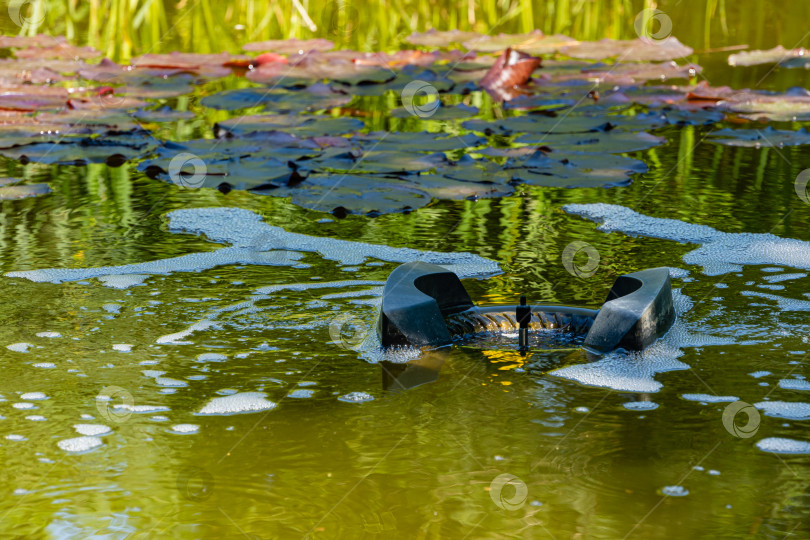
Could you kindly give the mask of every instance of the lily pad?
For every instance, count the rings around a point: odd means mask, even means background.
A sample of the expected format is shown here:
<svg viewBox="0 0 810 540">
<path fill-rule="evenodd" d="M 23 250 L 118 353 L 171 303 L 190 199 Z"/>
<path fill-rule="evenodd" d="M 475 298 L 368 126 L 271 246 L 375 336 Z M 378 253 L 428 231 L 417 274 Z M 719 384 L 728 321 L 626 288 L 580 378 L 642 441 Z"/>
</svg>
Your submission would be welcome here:
<svg viewBox="0 0 810 540">
<path fill-rule="evenodd" d="M 533 144 L 542 144 L 558 151 L 621 153 L 645 150 L 666 143 L 666 138 L 655 136 L 645 132 L 621 132 L 613 130 L 607 132 L 601 131 L 591 132 L 580 134 L 523 134 L 514 141 L 518 143 Z"/>
<path fill-rule="evenodd" d="M 312 167 L 322 171 L 349 173 L 390 174 L 394 173 L 407 174 L 429 171 L 449 163 L 443 153 L 427 154 L 399 151 L 381 151 L 371 150 L 364 152 L 343 152 L 329 156 L 312 158 Z"/>
<path fill-rule="evenodd" d="M 334 89 L 328 85 L 321 83 L 316 83 L 304 89 L 298 90 L 258 88 L 247 88 L 225 91 L 205 97 L 200 101 L 203 106 L 219 109 L 232 110 L 262 106 L 268 110 L 279 112 L 317 110 L 343 106 L 352 101 L 352 96 Z"/>
<path fill-rule="evenodd" d="M 427 205 L 431 199 L 425 192 L 400 179 L 378 176 L 359 176 L 347 174 L 313 174 L 300 184 L 294 187 L 284 187 L 258 192 L 268 195 L 291 198 L 292 203 L 308 209 L 325 212 L 361 214 L 374 214 L 398 212 L 416 209 Z"/>
<path fill-rule="evenodd" d="M 439 101 L 435 101 L 436 107 L 431 106 L 428 112 L 423 111 L 415 114 L 413 108 L 400 107 L 390 111 L 391 116 L 397 118 L 408 118 L 415 117 L 424 120 L 444 121 L 449 120 L 454 120 L 476 116 L 479 112 L 478 108 L 463 104 L 453 105 L 445 105 Z"/>
<path fill-rule="evenodd" d="M 287 88 L 292 87 L 306 86 L 326 80 L 352 86 L 383 83 L 392 81 L 398 73 L 390 69 L 384 69 L 372 66 L 360 66 L 349 60 L 332 60 L 328 55 L 313 55 L 306 60 L 294 65 L 289 65 L 274 63 L 264 64 L 251 71 L 246 75 L 249 80 L 259 83 L 274 84 Z"/>
<path fill-rule="evenodd" d="M 300 40 L 296 39 L 278 40 L 269 40 L 249 43 L 243 46 L 243 50 L 248 51 L 265 51 L 274 52 L 280 54 L 288 54 L 292 55 L 310 51 L 328 51 L 334 48 L 334 43 L 328 40 L 317 38 L 318 39 Z"/>
<path fill-rule="evenodd" d="M 761 50 L 745 51 L 729 55 L 727 63 L 731 66 L 751 66 L 765 64 L 778 64 L 784 67 L 802 67 L 807 68 L 810 63 L 810 56 L 805 48 L 787 49 L 780 45 L 771 49 L 765 50 Z"/>
<path fill-rule="evenodd" d="M 421 33 L 417 32 L 413 33 L 406 38 L 405 41 L 414 45 L 426 47 L 448 47 L 453 44 L 460 44 L 468 40 L 473 40 L 484 36 L 476 32 L 467 32 L 458 30 L 444 31 L 439 31 L 432 29 Z"/>
<path fill-rule="evenodd" d="M 810 144 L 810 134 L 803 128 L 796 131 L 784 130 L 776 130 L 771 127 L 767 127 L 763 129 L 724 129 L 711 133 L 707 139 L 712 142 L 729 146 L 762 148 L 767 147 L 800 146 Z"/>
<path fill-rule="evenodd" d="M 642 161 L 620 156 L 571 152 L 563 153 L 539 151 L 524 159 L 515 160 L 509 164 L 513 174 L 513 179 L 532 185 L 573 188 L 578 187 L 605 187 L 625 185 L 631 182 L 631 175 L 646 172 L 647 167 Z"/>
<path fill-rule="evenodd" d="M 693 54 L 693 49 L 683 44 L 676 37 L 668 37 L 659 41 L 637 39 L 633 40 L 621 40 L 605 39 L 594 42 L 579 42 L 572 46 L 563 48 L 560 52 L 573 58 L 599 60 L 610 58 L 618 58 L 618 61 L 661 61 L 678 59 Z"/>
<path fill-rule="evenodd" d="M 381 151 L 403 150 L 413 152 L 442 152 L 480 146 L 486 143 L 486 138 L 472 134 L 449 136 L 444 133 L 412 132 L 372 132 L 367 134 L 356 135 L 350 139 L 360 147 Z"/>
<path fill-rule="evenodd" d="M 16 185 L 4 185 L 0 186 L 0 200 L 10 200 L 17 199 L 40 196 L 50 193 L 51 190 L 47 183 L 35 183 L 34 184 Z"/>
<path fill-rule="evenodd" d="M 533 114 L 522 116 L 505 118 L 501 120 L 492 121 L 478 120 L 471 120 L 462 123 L 462 127 L 469 130 L 491 134 L 497 134 L 508 135 L 514 133 L 579 133 L 605 129 L 608 122 L 603 118 L 597 118 L 585 116 L 576 116 L 572 115 L 562 116 Z"/>
<path fill-rule="evenodd" d="M 532 32 L 524 34 L 506 34 L 479 36 L 467 40 L 462 44 L 468 49 L 483 52 L 499 52 L 511 48 L 531 54 L 546 54 L 558 51 L 564 47 L 575 45 L 578 41 L 567 36 L 559 35 L 546 36 L 539 29 Z"/>
<path fill-rule="evenodd" d="M 334 135 L 354 132 L 364 128 L 364 123 L 358 119 L 347 117 L 336 117 L 309 115 L 250 115 L 231 118 L 216 124 L 214 129 L 217 137 L 230 137 L 259 132 L 281 130 L 292 133 L 298 136 Z"/>
</svg>

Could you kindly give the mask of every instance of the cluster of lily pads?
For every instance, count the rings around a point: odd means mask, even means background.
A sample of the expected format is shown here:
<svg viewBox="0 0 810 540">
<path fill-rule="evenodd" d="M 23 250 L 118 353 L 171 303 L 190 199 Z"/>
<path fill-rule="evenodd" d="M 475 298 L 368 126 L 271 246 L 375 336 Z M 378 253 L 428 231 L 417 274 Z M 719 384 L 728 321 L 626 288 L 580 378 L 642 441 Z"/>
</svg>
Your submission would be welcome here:
<svg viewBox="0 0 810 540">
<path fill-rule="evenodd" d="M 12 54 L 0 60 L 0 155 L 26 162 L 66 165 L 105 163 L 114 167 L 135 159 L 144 174 L 191 188 L 237 189 L 290 198 L 296 204 L 323 212 L 371 214 L 411 210 L 437 199 L 472 199 L 510 195 L 520 184 L 561 187 L 621 186 L 647 169 L 643 161 L 623 155 L 666 143 L 666 139 L 648 132 L 668 126 L 721 124 L 735 127 L 716 130 L 706 140 L 733 146 L 766 146 L 810 144 L 810 133 L 775 129 L 768 123 L 806 120 L 810 113 L 810 93 L 803 89 L 775 92 L 730 89 L 698 82 L 701 67 L 683 60 L 694 52 L 674 38 L 583 42 L 561 35 L 528 34 L 488 36 L 474 33 L 429 31 L 408 37 L 411 48 L 388 54 L 336 50 L 324 39 L 267 41 L 245 45 L 246 54 L 146 54 L 124 65 L 102 58 L 94 48 L 73 46 L 60 37 L 0 37 L 0 46 Z M 227 77 L 245 77 L 253 86 L 209 93 L 199 100 L 200 107 L 230 112 L 231 117 L 210 126 L 210 137 L 192 140 L 164 140 L 159 125 L 194 118 L 194 113 L 166 108 L 165 101 L 194 93 L 199 86 Z M 371 131 L 356 100 L 372 96 L 393 96 L 401 105 L 385 112 L 391 119 L 416 117 L 416 131 Z M 732 54 L 728 62 L 737 65 L 781 61 L 774 51 Z M 528 70 L 523 79 L 509 71 L 528 59 Z M 473 99 L 486 91 L 491 99 Z"/>
</svg>

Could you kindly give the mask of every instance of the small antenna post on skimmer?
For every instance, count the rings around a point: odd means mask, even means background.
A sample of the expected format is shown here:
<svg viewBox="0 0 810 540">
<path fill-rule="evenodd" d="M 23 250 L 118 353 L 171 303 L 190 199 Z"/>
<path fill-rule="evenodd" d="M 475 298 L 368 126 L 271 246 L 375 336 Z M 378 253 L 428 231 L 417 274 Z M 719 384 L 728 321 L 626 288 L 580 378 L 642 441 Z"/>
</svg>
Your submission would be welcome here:
<svg viewBox="0 0 810 540">
<path fill-rule="evenodd" d="M 526 296 L 522 295 L 520 298 L 520 305 L 516 307 L 516 320 L 519 326 L 519 351 L 523 353 L 527 352 L 529 348 L 528 343 L 528 334 L 529 324 L 531 320 L 531 307 L 527 305 Z"/>
</svg>

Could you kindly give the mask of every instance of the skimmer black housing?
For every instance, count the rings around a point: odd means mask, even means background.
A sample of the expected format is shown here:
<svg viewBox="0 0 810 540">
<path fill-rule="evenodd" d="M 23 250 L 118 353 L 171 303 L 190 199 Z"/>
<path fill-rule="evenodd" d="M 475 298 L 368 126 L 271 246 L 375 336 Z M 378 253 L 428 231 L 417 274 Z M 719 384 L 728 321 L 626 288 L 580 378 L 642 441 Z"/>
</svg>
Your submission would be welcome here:
<svg viewBox="0 0 810 540">
<path fill-rule="evenodd" d="M 420 347 L 438 347 L 451 344 L 454 336 L 482 331 L 493 321 L 502 320 L 509 324 L 511 329 L 547 328 L 585 334 L 584 347 L 604 353 L 619 347 L 629 350 L 643 350 L 666 333 L 675 319 L 668 268 L 654 268 L 619 276 L 609 292 L 606 300 L 599 310 L 559 305 L 526 305 L 524 296 L 518 306 L 475 307 L 456 274 L 440 266 L 421 262 L 412 262 L 401 265 L 392 272 L 385 284 L 377 330 L 383 346 L 409 345 Z M 496 313 L 505 317 L 495 318 Z"/>
</svg>

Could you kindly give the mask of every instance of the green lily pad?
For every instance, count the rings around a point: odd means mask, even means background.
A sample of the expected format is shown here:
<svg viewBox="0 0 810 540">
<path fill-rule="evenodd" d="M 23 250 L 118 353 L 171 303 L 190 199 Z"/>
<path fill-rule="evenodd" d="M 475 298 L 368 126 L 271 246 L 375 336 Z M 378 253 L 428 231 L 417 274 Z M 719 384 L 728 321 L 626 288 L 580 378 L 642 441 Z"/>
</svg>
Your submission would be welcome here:
<svg viewBox="0 0 810 540">
<path fill-rule="evenodd" d="M 354 132 L 364 128 L 364 123 L 358 119 L 347 117 L 336 117 L 309 115 L 251 115 L 231 118 L 216 124 L 214 130 L 217 137 L 230 137 L 260 132 L 281 130 L 303 137 L 309 137 L 319 135 L 334 135 Z"/>
<path fill-rule="evenodd" d="M 405 38 L 405 41 L 414 45 L 426 47 L 448 47 L 454 44 L 460 44 L 468 40 L 476 39 L 484 35 L 474 32 L 468 32 L 456 30 L 446 31 L 439 31 L 432 29 L 425 32 L 415 32 Z"/>
<path fill-rule="evenodd" d="M 753 147 L 757 148 L 768 147 L 798 146 L 810 144 L 810 134 L 803 128 L 796 131 L 784 130 L 776 130 L 771 127 L 767 127 L 763 129 L 724 129 L 711 133 L 706 140 L 727 146 L 748 147 Z"/>
<path fill-rule="evenodd" d="M 645 150 L 666 143 L 666 138 L 655 136 L 645 132 L 619 132 L 615 130 L 605 132 L 601 131 L 584 133 L 568 134 L 557 133 L 553 134 L 525 134 L 518 137 L 514 142 L 528 144 L 539 144 L 550 147 L 556 151 L 598 152 L 615 153 L 621 153 Z"/>
<path fill-rule="evenodd" d="M 391 116 L 397 118 L 406 118 L 415 117 L 424 120 L 445 121 L 450 120 L 454 120 L 476 116 L 479 112 L 478 108 L 462 104 L 454 105 L 444 105 L 439 101 L 435 101 L 436 106 L 431 105 L 426 112 L 425 110 L 426 106 L 422 106 L 420 111 L 416 113 L 413 107 L 409 108 L 402 107 L 391 110 Z"/>
<path fill-rule="evenodd" d="M 290 197 L 292 203 L 308 209 L 325 212 L 360 214 L 378 214 L 413 210 L 427 205 L 431 199 L 424 191 L 415 188 L 407 182 L 394 178 L 378 176 L 360 176 L 348 174 L 312 174 L 303 182 L 294 187 L 285 187 L 257 192 L 268 195 L 282 197 Z"/>
<path fill-rule="evenodd" d="M 442 152 L 461 149 L 478 147 L 486 143 L 486 138 L 474 134 L 456 135 L 448 135 L 444 133 L 412 132 L 373 132 L 368 134 L 356 135 L 350 139 L 360 147 L 381 151 L 405 150 L 411 152 Z"/>
<path fill-rule="evenodd" d="M 261 106 L 270 111 L 280 112 L 313 110 L 317 110 L 343 106 L 349 103 L 353 99 L 351 95 L 333 89 L 329 86 L 321 83 L 317 83 L 304 89 L 298 90 L 255 88 L 245 88 L 220 92 L 206 97 L 200 101 L 203 106 L 217 109 L 232 110 Z"/>
</svg>

